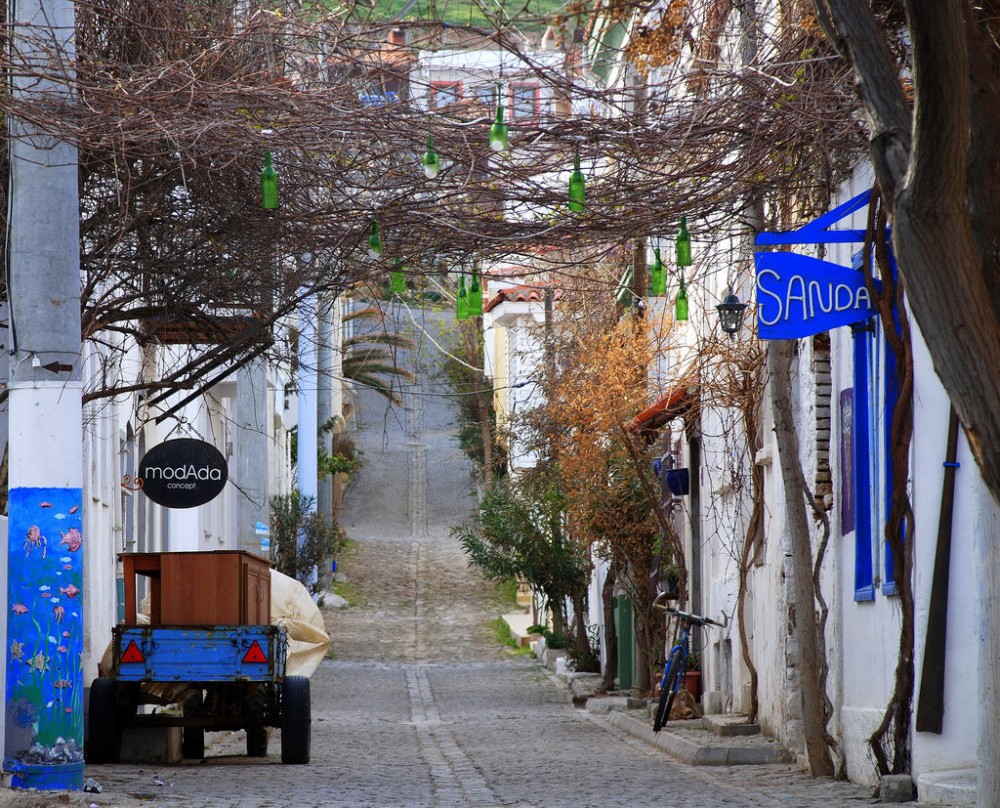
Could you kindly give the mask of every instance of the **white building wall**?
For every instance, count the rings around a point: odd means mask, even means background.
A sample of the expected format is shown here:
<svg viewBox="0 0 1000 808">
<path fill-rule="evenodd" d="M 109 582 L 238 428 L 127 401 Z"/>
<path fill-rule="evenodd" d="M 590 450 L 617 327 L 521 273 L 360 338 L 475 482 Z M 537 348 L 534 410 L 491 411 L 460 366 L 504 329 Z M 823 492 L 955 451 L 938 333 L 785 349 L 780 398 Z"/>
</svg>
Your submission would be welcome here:
<svg viewBox="0 0 1000 808">
<path fill-rule="evenodd" d="M 846 482 L 841 465 L 839 393 L 853 387 L 852 335 L 848 327 L 832 331 L 833 377 L 833 437 L 831 448 L 835 503 L 831 512 L 833 561 L 837 566 L 839 620 L 831 639 L 837 644 L 833 660 L 840 678 L 832 692 L 840 713 L 840 735 L 844 745 L 849 779 L 874 785 L 878 779 L 869 755 L 868 738 L 882 719 L 893 689 L 898 652 L 900 622 L 898 598 L 886 595 L 878 585 L 874 601 L 858 602 L 853 598 L 856 551 L 854 527 L 841 525 L 839 502 Z M 980 502 L 988 499 L 964 438 L 960 435 L 953 520 L 946 662 L 944 732 L 940 735 L 911 731 L 913 778 L 928 772 L 974 767 L 976 763 L 977 701 L 974 674 L 978 657 L 975 622 L 977 568 L 974 551 Z M 935 554 L 950 402 L 935 373 L 924 340 L 911 317 L 914 360 L 914 429 L 910 459 L 910 500 L 914 511 L 913 578 L 915 601 L 915 686 L 912 710 L 916 713 Z M 831 207 L 870 187 L 870 172 L 862 170 L 854 181 L 846 185 Z M 832 246 L 827 259 L 850 267 L 851 252 L 862 245 Z M 844 225 L 864 228 L 868 209 L 863 209 Z M 875 556 L 875 575 L 882 575 L 882 551 Z"/>
<path fill-rule="evenodd" d="M 112 628 L 118 621 L 118 552 L 133 552 L 235 549 L 233 536 L 237 491 L 231 482 L 213 502 L 192 509 L 166 509 L 149 501 L 125 476 L 134 477 L 143 453 L 163 441 L 180 437 L 195 437 L 213 443 L 233 465 L 235 388 L 221 385 L 213 391 L 219 395 L 204 395 L 158 425 L 155 417 L 170 407 L 171 398 L 154 410 L 144 410 L 137 395 L 91 401 L 84 409 L 85 577 L 86 600 L 84 674 L 87 683 L 98 675 L 98 663 L 111 639 Z M 171 358 L 160 356 L 150 366 L 135 349 L 104 363 L 99 347 L 86 344 L 85 375 L 92 378 L 111 369 L 122 384 L 134 383 L 144 365 L 161 371 Z M 268 461 L 274 493 L 287 493 L 290 475 L 285 429 L 272 392 L 267 398 L 269 409 L 267 423 L 274 425 Z"/>
</svg>

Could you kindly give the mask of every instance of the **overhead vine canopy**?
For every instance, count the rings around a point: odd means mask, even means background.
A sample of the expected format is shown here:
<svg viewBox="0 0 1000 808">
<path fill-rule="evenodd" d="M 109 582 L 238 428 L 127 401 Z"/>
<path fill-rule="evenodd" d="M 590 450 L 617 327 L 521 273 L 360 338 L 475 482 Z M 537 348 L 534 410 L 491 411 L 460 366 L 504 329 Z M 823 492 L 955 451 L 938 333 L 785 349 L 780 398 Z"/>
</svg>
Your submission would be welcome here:
<svg viewBox="0 0 1000 808">
<path fill-rule="evenodd" d="M 7 74 L 54 77 L 73 88 L 72 98 L 0 96 L 0 112 L 79 145 L 85 337 L 116 330 L 140 341 L 170 341 L 180 322 L 212 346 L 158 385 L 186 387 L 210 365 L 224 369 L 267 347 L 271 324 L 311 293 L 340 290 L 363 281 L 379 284 L 397 258 L 414 279 L 487 257 L 550 254 L 547 270 L 586 279 L 598 293 L 618 280 L 590 270 L 598 258 L 626 261 L 629 245 L 649 235 L 672 233 L 682 212 L 702 234 L 738 222 L 750 196 L 783 195 L 789 186 L 827 189 L 865 145 L 848 76 L 801 3 L 767 34 L 729 0 L 675 0 L 654 6 L 617 0 L 585 6 L 503 8 L 464 10 L 420 2 L 383 10 L 368 5 L 182 0 L 84 0 L 76 3 L 76 62 L 56 50 L 45 26 L 19 25 L 5 57 Z M 495 110 L 470 98 L 427 110 L 428 87 L 415 82 L 413 66 L 430 51 L 444 48 L 486 48 L 518 55 L 519 75 L 533 77 L 554 93 L 553 113 L 510 123 L 510 153 L 490 153 L 486 136 Z M 566 179 L 577 149 L 588 172 L 586 210 L 573 214 L 566 207 Z M 268 150 L 278 173 L 281 204 L 274 212 L 260 206 L 259 173 Z M 434 180 L 424 177 L 419 160 L 429 133 L 445 167 Z M 369 259 L 363 246 L 376 219 L 385 245 L 381 260 Z M 221 311 L 251 313 L 249 328 L 221 328 Z M 623 80 L 604 85 L 600 65 L 626 64 Z M 39 64 L 20 56 L 29 39 L 50 55 Z"/>
</svg>

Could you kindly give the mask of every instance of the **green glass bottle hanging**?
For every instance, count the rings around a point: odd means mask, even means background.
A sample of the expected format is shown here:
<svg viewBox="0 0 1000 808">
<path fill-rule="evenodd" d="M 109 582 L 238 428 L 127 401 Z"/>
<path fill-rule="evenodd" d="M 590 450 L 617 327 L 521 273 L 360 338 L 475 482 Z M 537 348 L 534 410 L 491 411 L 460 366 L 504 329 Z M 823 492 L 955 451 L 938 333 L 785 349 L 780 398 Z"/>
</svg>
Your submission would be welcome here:
<svg viewBox="0 0 1000 808">
<path fill-rule="evenodd" d="M 461 321 L 467 319 L 469 315 L 468 302 L 468 294 L 466 288 L 464 274 L 461 274 L 459 288 L 456 297 L 456 318 Z"/>
<path fill-rule="evenodd" d="M 373 220 L 370 233 L 367 244 L 370 257 L 378 259 L 382 253 L 382 244 L 377 220 Z"/>
<path fill-rule="evenodd" d="M 477 270 L 473 270 L 472 277 L 468 292 L 468 315 L 474 317 L 481 316 L 483 312 L 482 305 L 482 291 Z"/>
<path fill-rule="evenodd" d="M 691 266 L 692 262 L 691 249 L 691 239 L 686 224 L 686 216 L 682 216 L 680 222 L 680 228 L 676 240 L 676 251 L 677 267 L 683 267 Z"/>
<path fill-rule="evenodd" d="M 502 105 L 497 105 L 495 120 L 490 129 L 489 145 L 492 151 L 497 152 L 505 151 L 509 148 L 508 133 L 508 128 L 504 121 Z"/>
<path fill-rule="evenodd" d="M 435 179 L 440 170 L 440 160 L 438 155 L 433 146 L 433 138 L 428 134 L 426 142 L 426 150 L 421 160 L 422 165 L 425 175 L 429 179 Z"/>
<path fill-rule="evenodd" d="M 279 207 L 277 176 L 272 164 L 272 156 L 270 150 L 264 153 L 264 166 L 260 174 L 262 207 L 266 210 L 273 210 Z"/>
<path fill-rule="evenodd" d="M 579 150 L 577 150 L 574 157 L 574 168 L 570 176 L 568 192 L 569 202 L 568 206 L 571 211 L 578 212 L 582 212 L 585 208 L 585 178 L 580 167 L 580 161 Z"/>
<path fill-rule="evenodd" d="M 406 290 L 406 281 L 403 269 L 403 265 L 401 260 L 397 260 L 391 273 L 391 288 L 393 293 L 404 293 Z"/>
<path fill-rule="evenodd" d="M 660 248 L 655 248 L 654 253 L 655 258 L 651 273 L 651 283 L 652 295 L 656 297 L 663 297 L 666 293 L 666 271 L 661 259 Z"/>
<path fill-rule="evenodd" d="M 675 321 L 688 321 L 688 298 L 683 273 L 680 278 L 680 283 L 675 305 Z"/>
</svg>

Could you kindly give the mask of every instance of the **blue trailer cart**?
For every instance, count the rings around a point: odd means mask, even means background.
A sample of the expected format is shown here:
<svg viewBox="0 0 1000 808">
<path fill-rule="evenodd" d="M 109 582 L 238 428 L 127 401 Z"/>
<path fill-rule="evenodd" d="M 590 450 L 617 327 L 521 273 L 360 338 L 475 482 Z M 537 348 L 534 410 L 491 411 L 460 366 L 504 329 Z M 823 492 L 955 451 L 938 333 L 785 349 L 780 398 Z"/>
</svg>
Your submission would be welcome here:
<svg viewBox="0 0 1000 808">
<path fill-rule="evenodd" d="M 130 727 L 182 727 L 182 753 L 185 758 L 204 758 L 204 731 L 246 729 L 248 756 L 266 756 L 268 726 L 281 728 L 281 758 L 287 764 L 309 763 L 311 723 L 309 678 L 286 674 L 287 638 L 285 628 L 268 624 L 189 624 L 212 615 L 230 618 L 263 617 L 269 610 L 269 593 L 262 595 L 262 584 L 269 586 L 269 562 L 245 552 L 220 553 L 124 554 L 126 620 L 113 629 L 111 669 L 93 682 L 90 693 L 87 756 L 89 762 L 113 762 L 119 759 L 123 729 Z M 138 625 L 136 618 L 136 575 L 150 577 L 150 625 Z M 179 705 L 181 710 L 139 712 L 142 704 Z"/>
</svg>

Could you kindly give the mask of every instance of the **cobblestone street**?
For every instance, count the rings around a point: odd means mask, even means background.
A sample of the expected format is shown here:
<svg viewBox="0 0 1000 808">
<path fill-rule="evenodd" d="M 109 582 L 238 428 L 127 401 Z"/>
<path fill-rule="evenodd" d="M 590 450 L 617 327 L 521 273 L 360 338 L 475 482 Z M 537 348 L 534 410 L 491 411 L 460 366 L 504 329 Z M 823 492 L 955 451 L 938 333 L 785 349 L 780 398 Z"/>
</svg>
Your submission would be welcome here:
<svg viewBox="0 0 1000 808">
<path fill-rule="evenodd" d="M 359 443 L 365 464 L 347 498 L 342 520 L 355 544 L 339 563 L 350 606 L 324 611 L 333 643 L 332 653 L 312 677 L 312 760 L 308 766 L 281 765 L 277 731 L 272 731 L 268 758 L 246 758 L 242 733 L 214 736 L 205 761 L 163 766 L 141 764 L 89 766 L 86 773 L 104 786 L 102 794 L 34 795 L 5 792 L 3 805 L 172 805 L 202 808 L 225 806 L 699 806 L 788 806 L 825 808 L 873 803 L 868 788 L 812 779 L 791 765 L 698 768 L 676 763 L 663 752 L 614 727 L 606 718 L 574 707 L 565 688 L 530 656 L 516 655 L 496 640 L 494 624 L 503 607 L 491 587 L 470 570 L 457 543 L 449 536 L 449 527 L 467 516 L 474 503 L 468 467 L 449 432 L 451 416 L 441 398 L 407 399 L 407 411 L 388 410 L 376 396 L 361 395 Z M 421 391 L 430 395 L 441 391 L 435 376 L 427 375 Z"/>
</svg>

